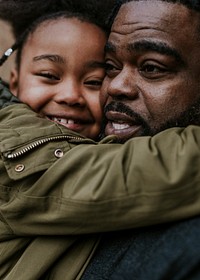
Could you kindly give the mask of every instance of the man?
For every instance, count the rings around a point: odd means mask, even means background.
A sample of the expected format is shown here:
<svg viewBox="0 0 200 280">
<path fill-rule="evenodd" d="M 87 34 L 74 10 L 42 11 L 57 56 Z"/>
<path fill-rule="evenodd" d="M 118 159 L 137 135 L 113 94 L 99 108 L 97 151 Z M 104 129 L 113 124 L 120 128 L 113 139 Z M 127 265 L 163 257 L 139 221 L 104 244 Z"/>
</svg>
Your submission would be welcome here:
<svg viewBox="0 0 200 280">
<path fill-rule="evenodd" d="M 199 43 L 198 34 L 199 14 L 194 11 L 186 9 L 183 5 L 168 3 L 161 1 L 127 1 L 128 3 L 123 5 L 112 27 L 111 32 L 106 48 L 107 76 L 104 83 L 103 90 L 104 95 L 109 95 L 105 109 L 105 113 L 108 121 L 106 128 L 106 135 L 115 134 L 124 142 L 132 137 L 146 135 L 153 135 L 167 128 L 175 126 L 185 126 L 189 124 L 200 124 L 199 107 L 200 99 L 198 79 L 199 75 L 199 70 L 197 64 L 200 60 L 199 55 Z M 188 49 L 192 49 L 193 51 L 188 57 Z M 184 30 L 182 30 L 182 22 L 184 22 Z M 188 88 L 192 92 L 188 95 Z M 193 12 L 196 17 L 191 17 Z"/>
<path fill-rule="evenodd" d="M 200 106 L 200 85 L 198 81 L 200 73 L 199 31 L 200 15 L 199 10 L 194 10 L 200 7 L 200 1 L 187 1 L 187 4 L 173 3 L 165 3 L 178 1 L 123 1 L 122 5 L 114 21 L 106 48 L 107 74 L 103 89 L 104 93 L 109 95 L 105 112 L 108 122 L 105 129 L 106 134 L 116 134 L 123 143 L 131 137 L 145 135 L 153 135 L 166 128 L 174 126 L 185 126 L 189 124 L 200 124 L 199 110 Z M 89 267 L 86 271 L 83 279 L 191 279 L 199 279 L 200 275 L 200 252 L 199 240 L 200 226 L 200 219 L 196 218 L 180 223 L 118 233 L 105 235 L 98 248 Z"/>
<path fill-rule="evenodd" d="M 199 127 L 191 127 L 187 129 L 174 129 L 169 136 L 167 131 L 152 138 L 140 138 L 129 141 L 123 145 L 86 145 L 89 141 L 71 133 L 57 125 L 51 124 L 32 113 L 24 120 L 27 110 L 26 105 L 19 105 L 14 111 L 12 107 L 5 108 L 0 115 L 2 123 L 0 129 L 2 160 L 0 164 L 2 201 L 1 208 L 2 231 L 1 240 L 4 264 L 3 268 L 8 279 L 13 279 L 21 271 L 21 279 L 28 275 L 27 264 L 29 259 L 33 264 L 32 277 L 36 267 L 41 269 L 41 276 L 47 276 L 44 264 L 48 267 L 47 272 L 56 279 L 64 279 L 64 272 L 67 273 L 66 279 L 73 279 L 80 276 L 96 247 L 89 241 L 96 236 L 90 235 L 79 239 L 79 249 L 68 259 L 63 258 L 68 248 L 74 249 L 75 236 L 67 240 L 66 235 L 122 229 L 174 220 L 199 214 L 199 179 L 198 175 L 199 151 Z M 136 75 L 138 71 L 132 71 L 142 85 L 133 82 L 129 91 L 128 77 L 123 76 L 131 69 L 128 55 L 123 53 L 123 48 L 120 47 L 119 55 L 123 55 L 124 62 L 113 55 L 115 47 L 111 44 L 107 46 L 109 53 L 107 57 L 108 73 L 104 89 L 108 86 L 107 117 L 111 123 L 106 126 L 106 135 L 113 131 L 124 142 L 126 138 L 135 135 L 145 135 L 147 130 L 145 122 L 149 123 L 149 129 L 153 135 L 164 126 L 160 117 L 168 118 L 164 106 L 160 109 L 161 103 L 156 107 L 156 96 L 141 95 L 148 86 L 152 89 L 159 86 L 155 93 L 165 97 L 162 102 L 170 100 L 173 92 L 177 99 L 182 96 L 177 94 L 184 90 L 184 94 L 177 115 L 171 110 L 174 119 L 182 111 L 188 111 L 197 101 L 199 81 L 197 78 L 199 73 L 199 65 L 194 59 L 189 59 L 188 48 L 180 51 L 183 62 L 167 51 L 165 44 L 159 44 L 161 51 L 157 52 L 157 44 L 147 44 L 135 45 L 140 52 L 131 60 L 139 66 L 139 73 L 145 77 Z M 111 270 L 116 280 L 119 273 L 112 270 L 116 265 L 114 256 L 116 246 L 106 247 L 107 257 L 113 261 L 103 278 L 109 279 Z M 193 26 L 187 21 L 191 30 L 191 48 L 197 56 L 196 38 L 192 32 L 197 26 L 197 13 L 192 11 Z M 123 239 L 117 239 L 117 244 L 122 245 L 125 251 L 137 237 L 128 231 Z M 143 107 L 133 115 L 132 105 L 127 107 L 127 103 L 138 102 L 137 96 L 141 96 L 148 110 Z M 174 4 L 156 1 L 155 9 L 160 6 L 163 18 L 166 7 L 178 7 Z M 86 263 L 81 261 L 83 246 L 89 248 Z M 102 279 L 100 271 L 94 274 L 94 269 L 91 274 L 86 274 L 87 278 Z M 185 17 L 188 10 L 185 6 L 178 5 Z M 71 275 L 75 260 L 77 268 L 76 274 Z M 146 253 L 149 242 L 144 233 L 143 240 L 147 240 L 147 246 L 143 248 Z M 126 113 L 119 111 L 118 100 L 120 100 L 120 105 Z M 157 10 L 155 19 L 162 18 Z M 128 53 L 135 49 L 133 45 L 128 48 Z M 31 134 L 27 124 L 32 123 Z M 117 17 L 115 27 L 121 23 Z M 152 241 L 156 240 L 153 228 Z M 148 252 L 155 251 L 155 247 L 151 247 Z M 10 265 L 11 254 L 15 258 Z M 74 147 L 77 142 L 85 144 Z M 187 168 L 195 161 L 193 168 Z M 166 142 L 166 150 L 161 149 Z M 145 159 L 149 164 L 144 167 Z M 139 26 L 139 31 L 146 29 Z M 186 95 L 191 89 L 191 96 Z M 69 139 L 67 143 L 61 139 Z M 122 258 L 121 251 L 118 260 Z M 179 47 L 183 47 L 182 40 Z M 116 73 L 120 73 L 120 80 Z M 189 75 L 191 70 L 194 75 Z M 174 102 L 169 102 L 171 107 Z M 169 19 L 167 11 L 165 15 Z M 169 72 L 174 68 L 175 72 Z M 188 76 L 188 82 L 184 79 Z M 115 101 L 110 103 L 111 98 Z M 142 115 L 143 119 L 137 115 Z M 60 158 L 57 162 L 56 157 Z"/>
</svg>

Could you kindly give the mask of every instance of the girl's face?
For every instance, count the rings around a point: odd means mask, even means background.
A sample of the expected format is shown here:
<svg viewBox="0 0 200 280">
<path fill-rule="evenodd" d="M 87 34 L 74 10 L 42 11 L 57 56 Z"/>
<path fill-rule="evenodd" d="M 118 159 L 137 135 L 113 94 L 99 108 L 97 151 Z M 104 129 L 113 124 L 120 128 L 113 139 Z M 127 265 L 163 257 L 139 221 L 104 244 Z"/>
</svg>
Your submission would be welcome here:
<svg viewBox="0 0 200 280">
<path fill-rule="evenodd" d="M 105 75 L 104 64 L 104 47 L 106 40 L 106 35 L 100 28 L 93 24 L 81 21 L 75 18 L 66 19 L 61 18 L 54 20 L 48 20 L 39 25 L 33 33 L 29 35 L 28 39 L 25 44 L 22 51 L 20 69 L 12 71 L 10 85 L 11 91 L 23 102 L 29 105 L 32 109 L 53 121 L 58 123 L 87 137 L 96 139 L 100 131 L 102 115 L 99 99 L 100 88 Z"/>
</svg>

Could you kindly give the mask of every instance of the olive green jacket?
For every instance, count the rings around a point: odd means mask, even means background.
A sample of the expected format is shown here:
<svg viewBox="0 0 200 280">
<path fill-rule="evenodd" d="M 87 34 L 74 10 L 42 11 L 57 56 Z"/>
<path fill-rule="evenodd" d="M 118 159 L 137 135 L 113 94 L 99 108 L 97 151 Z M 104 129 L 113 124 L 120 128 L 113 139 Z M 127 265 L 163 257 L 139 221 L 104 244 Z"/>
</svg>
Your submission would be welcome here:
<svg viewBox="0 0 200 280">
<path fill-rule="evenodd" d="M 133 139 L 122 145 L 113 143 L 115 137 L 109 137 L 100 143 L 96 143 L 47 120 L 42 118 L 30 110 L 27 105 L 20 104 L 8 106 L 0 111 L 0 151 L 1 155 L 0 166 L 0 279 L 34 280 L 41 279 L 79 279 L 94 252 L 99 240 L 101 232 L 131 228 L 177 220 L 200 214 L 200 128 L 193 126 L 184 129 L 178 128 L 165 131 L 153 137 L 142 137 Z"/>
</svg>

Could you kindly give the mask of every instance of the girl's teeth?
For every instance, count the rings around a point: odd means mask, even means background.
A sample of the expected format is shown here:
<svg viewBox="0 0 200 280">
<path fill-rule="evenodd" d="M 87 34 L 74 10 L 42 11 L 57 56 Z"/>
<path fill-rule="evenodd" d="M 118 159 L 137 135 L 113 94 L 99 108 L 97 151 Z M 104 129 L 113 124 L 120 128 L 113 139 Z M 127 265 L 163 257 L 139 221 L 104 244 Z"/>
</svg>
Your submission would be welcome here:
<svg viewBox="0 0 200 280">
<path fill-rule="evenodd" d="M 73 124 L 76 122 L 73 120 L 69 119 L 69 120 L 61 118 L 53 117 L 52 120 L 56 122 L 58 122 L 62 124 Z"/>
</svg>

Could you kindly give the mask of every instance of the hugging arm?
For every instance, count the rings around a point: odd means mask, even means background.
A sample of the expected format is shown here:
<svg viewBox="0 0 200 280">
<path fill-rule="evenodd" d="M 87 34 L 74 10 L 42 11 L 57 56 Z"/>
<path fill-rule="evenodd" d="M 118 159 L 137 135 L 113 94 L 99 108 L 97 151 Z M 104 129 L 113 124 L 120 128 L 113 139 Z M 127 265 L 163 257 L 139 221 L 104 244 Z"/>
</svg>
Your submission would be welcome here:
<svg viewBox="0 0 200 280">
<path fill-rule="evenodd" d="M 200 214 L 200 176 L 199 172 L 200 158 L 200 127 L 190 126 L 185 129 L 177 128 L 167 130 L 153 137 L 143 137 L 132 139 L 123 144 L 110 143 L 112 137 L 106 139 L 101 143 L 96 143 L 47 120 L 43 119 L 33 112 L 26 105 L 20 104 L 7 107 L 1 110 L 0 139 L 1 159 L 0 163 L 1 219 L 6 231 L 8 229 L 16 234 L 41 234 L 56 235 L 78 234 L 117 230 L 168 222 Z"/>
</svg>

